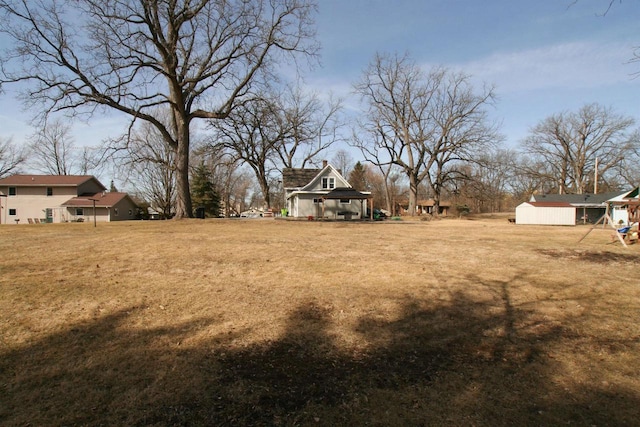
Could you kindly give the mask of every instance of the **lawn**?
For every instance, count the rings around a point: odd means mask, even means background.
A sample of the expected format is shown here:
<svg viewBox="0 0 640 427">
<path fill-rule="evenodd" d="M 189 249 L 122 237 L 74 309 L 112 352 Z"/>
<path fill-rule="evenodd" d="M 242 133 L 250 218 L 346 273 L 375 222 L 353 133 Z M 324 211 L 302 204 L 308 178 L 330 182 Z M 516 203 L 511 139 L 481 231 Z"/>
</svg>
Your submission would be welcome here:
<svg viewBox="0 0 640 427">
<path fill-rule="evenodd" d="M 187 220 L 183 221 L 1 226 L 0 236 L 0 425 L 163 425 L 215 426 L 236 425 L 386 426 L 636 425 L 640 398 L 640 244 L 625 248 L 610 239 L 611 231 L 597 228 L 578 244 L 589 228 L 517 226 L 500 217 L 434 221 L 336 222 L 264 220 Z"/>
</svg>

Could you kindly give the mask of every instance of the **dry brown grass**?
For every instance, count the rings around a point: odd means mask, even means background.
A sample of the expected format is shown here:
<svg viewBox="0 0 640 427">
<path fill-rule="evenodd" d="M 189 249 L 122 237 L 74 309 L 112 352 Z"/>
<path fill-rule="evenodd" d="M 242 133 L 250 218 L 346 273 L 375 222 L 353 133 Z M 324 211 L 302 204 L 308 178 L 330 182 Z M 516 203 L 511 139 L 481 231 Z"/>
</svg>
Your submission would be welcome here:
<svg viewBox="0 0 640 427">
<path fill-rule="evenodd" d="M 577 245 L 587 228 L 513 226 L 503 219 L 373 223 L 301 222 L 258 220 L 107 223 L 0 227 L 0 425 L 403 425 L 635 425 L 640 399 L 640 245 L 625 249 L 610 240 L 610 231 L 597 229 Z"/>
</svg>

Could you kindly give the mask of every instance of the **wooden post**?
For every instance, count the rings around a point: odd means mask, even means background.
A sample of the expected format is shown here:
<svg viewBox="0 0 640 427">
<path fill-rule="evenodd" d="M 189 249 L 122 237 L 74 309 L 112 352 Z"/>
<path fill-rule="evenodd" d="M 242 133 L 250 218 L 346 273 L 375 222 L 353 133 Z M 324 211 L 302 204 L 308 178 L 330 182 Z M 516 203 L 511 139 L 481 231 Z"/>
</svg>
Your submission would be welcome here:
<svg viewBox="0 0 640 427">
<path fill-rule="evenodd" d="M 607 211 L 583 236 L 579 239 L 578 243 L 579 243 L 584 240 L 591 231 L 596 228 L 599 223 L 604 220 L 603 224 L 603 228 L 607 221 L 608 221 L 610 225 L 614 230 L 616 234 L 616 236 L 620 241 L 624 247 L 628 247 L 626 243 L 622 237 L 613 224 L 613 222 L 611 218 L 608 213 L 608 209 Z"/>
<path fill-rule="evenodd" d="M 367 198 L 367 203 L 371 202 L 370 203 L 370 220 L 373 220 L 373 198 L 369 198 L 368 200 Z"/>
</svg>

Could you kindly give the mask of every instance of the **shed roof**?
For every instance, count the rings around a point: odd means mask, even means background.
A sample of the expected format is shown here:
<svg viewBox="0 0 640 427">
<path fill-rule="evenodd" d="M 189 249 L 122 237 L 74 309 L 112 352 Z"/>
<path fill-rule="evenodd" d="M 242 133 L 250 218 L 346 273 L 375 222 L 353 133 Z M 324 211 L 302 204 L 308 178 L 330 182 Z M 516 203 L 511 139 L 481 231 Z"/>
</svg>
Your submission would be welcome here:
<svg viewBox="0 0 640 427">
<path fill-rule="evenodd" d="M 575 206 L 570 203 L 566 202 L 554 201 L 556 202 L 550 201 L 545 201 L 541 202 L 525 202 L 520 205 L 530 205 L 534 207 L 553 207 L 557 208 L 562 207 L 571 208 L 575 208 Z"/>
</svg>

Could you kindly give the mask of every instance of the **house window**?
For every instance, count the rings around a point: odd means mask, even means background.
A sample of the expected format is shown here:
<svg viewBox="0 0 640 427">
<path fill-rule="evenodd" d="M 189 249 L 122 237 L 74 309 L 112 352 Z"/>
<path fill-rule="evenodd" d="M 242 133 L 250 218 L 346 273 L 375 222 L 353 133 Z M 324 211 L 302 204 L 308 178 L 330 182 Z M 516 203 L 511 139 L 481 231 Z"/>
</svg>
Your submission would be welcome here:
<svg viewBox="0 0 640 427">
<path fill-rule="evenodd" d="M 9 192 L 9 196 L 15 196 L 17 192 L 16 189 L 17 191 L 16 187 L 9 187 L 8 190 Z"/>
<path fill-rule="evenodd" d="M 314 204 L 322 204 L 323 202 L 321 198 L 314 198 L 313 200 Z"/>
<path fill-rule="evenodd" d="M 52 196 L 53 194 L 53 188 L 51 187 L 47 187 L 46 191 L 46 195 L 48 196 Z"/>
<path fill-rule="evenodd" d="M 335 188 L 335 178 L 333 177 L 324 177 L 326 178 L 322 178 L 322 188 L 325 189 L 331 189 Z"/>
<path fill-rule="evenodd" d="M 129 209 L 128 211 L 128 215 L 131 217 L 133 213 L 132 209 Z"/>
<path fill-rule="evenodd" d="M 10 210 L 9 208 L 9 215 L 14 216 L 18 213 L 17 212 L 15 208 L 11 208 Z"/>
<path fill-rule="evenodd" d="M 340 199 L 339 202 L 341 204 L 351 204 L 351 199 Z"/>
<path fill-rule="evenodd" d="M 83 216 L 84 214 L 83 208 L 76 208 L 76 216 Z"/>
<path fill-rule="evenodd" d="M 114 208 L 114 215 L 117 216 L 118 216 L 118 208 Z"/>
</svg>

